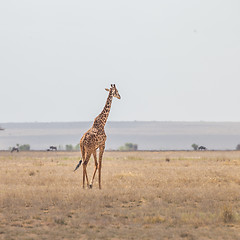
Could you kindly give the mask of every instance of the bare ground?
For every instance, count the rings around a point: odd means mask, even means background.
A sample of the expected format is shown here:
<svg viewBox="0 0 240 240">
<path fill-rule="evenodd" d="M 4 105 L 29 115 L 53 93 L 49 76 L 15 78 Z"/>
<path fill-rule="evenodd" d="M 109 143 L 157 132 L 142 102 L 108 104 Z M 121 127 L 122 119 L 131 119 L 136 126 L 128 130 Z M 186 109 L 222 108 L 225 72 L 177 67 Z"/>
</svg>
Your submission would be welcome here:
<svg viewBox="0 0 240 240">
<path fill-rule="evenodd" d="M 102 190 L 98 190 L 97 177 L 92 189 L 82 189 L 82 167 L 76 173 L 72 173 L 80 158 L 80 154 L 76 152 L 24 152 L 18 153 L 0 152 L 0 239 L 157 239 L 240 239 L 240 152 L 235 151 L 223 152 L 186 152 L 106 152 L 103 159 Z M 88 169 L 88 173 L 91 178 L 94 165 L 91 159 Z"/>
</svg>

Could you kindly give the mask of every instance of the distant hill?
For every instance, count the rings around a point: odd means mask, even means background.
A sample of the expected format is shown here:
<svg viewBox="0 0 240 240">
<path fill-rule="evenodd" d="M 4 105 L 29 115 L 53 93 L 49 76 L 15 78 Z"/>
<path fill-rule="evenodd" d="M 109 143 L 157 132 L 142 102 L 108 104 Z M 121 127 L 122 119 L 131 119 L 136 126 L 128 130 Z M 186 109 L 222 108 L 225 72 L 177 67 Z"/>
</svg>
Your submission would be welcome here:
<svg viewBox="0 0 240 240">
<path fill-rule="evenodd" d="M 194 143 L 205 146 L 209 149 L 221 150 L 234 149 L 240 142 L 240 122 L 161 122 L 155 121 L 149 122 L 134 121 L 130 122 L 107 122 L 106 128 L 107 138 L 106 149 L 116 149 L 128 142 L 138 144 L 138 150 L 192 150 L 191 145 Z M 1 126 L 6 129 L 0 133 L 0 149 L 7 149 L 18 144 L 30 144 L 31 149 L 40 150 L 46 149 L 51 145 L 57 145 L 55 146 L 70 144 L 74 145 L 78 144 L 80 139 L 84 132 L 92 126 L 92 122 L 67 122 L 37 123 L 2 123 Z"/>
</svg>

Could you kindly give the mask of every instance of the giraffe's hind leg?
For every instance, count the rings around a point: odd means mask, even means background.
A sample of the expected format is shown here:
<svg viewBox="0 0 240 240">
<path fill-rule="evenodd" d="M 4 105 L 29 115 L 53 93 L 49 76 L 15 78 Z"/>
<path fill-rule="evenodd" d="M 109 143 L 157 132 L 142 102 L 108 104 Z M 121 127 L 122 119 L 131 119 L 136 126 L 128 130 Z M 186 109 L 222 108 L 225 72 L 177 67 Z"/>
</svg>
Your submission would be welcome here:
<svg viewBox="0 0 240 240">
<path fill-rule="evenodd" d="M 83 163 L 83 188 L 85 188 L 85 177 L 87 181 L 87 185 L 89 188 L 89 183 L 87 173 L 87 165 L 91 155 L 91 153 L 87 153 L 85 160 Z"/>
<path fill-rule="evenodd" d="M 92 179 L 91 180 L 89 187 L 92 188 L 94 179 L 95 177 L 96 172 L 98 168 L 97 158 L 96 151 L 96 149 L 93 153 L 95 164 L 95 168 Z"/>
</svg>

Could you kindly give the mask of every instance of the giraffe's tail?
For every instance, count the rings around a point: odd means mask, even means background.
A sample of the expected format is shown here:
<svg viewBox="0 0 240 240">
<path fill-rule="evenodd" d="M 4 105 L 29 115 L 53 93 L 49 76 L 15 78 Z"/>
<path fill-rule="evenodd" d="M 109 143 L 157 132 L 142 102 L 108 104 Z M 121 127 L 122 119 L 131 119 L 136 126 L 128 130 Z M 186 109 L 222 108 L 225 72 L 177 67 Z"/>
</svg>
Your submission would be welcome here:
<svg viewBox="0 0 240 240">
<path fill-rule="evenodd" d="M 81 159 L 75 169 L 74 172 L 81 166 L 82 160 L 83 159 Z"/>
</svg>

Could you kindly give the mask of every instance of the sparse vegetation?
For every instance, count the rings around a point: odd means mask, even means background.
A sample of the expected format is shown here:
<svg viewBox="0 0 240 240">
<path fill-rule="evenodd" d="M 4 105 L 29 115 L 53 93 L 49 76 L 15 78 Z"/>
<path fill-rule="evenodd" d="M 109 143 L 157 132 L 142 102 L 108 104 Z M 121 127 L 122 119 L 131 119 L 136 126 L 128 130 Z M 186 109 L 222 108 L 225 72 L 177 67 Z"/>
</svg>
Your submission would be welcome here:
<svg viewBox="0 0 240 240">
<path fill-rule="evenodd" d="M 29 174 L 29 176 L 34 176 L 35 174 L 35 172 L 34 171 L 30 171 Z"/>
<path fill-rule="evenodd" d="M 10 152 L 1 152 L 0 162 L 1 166 L 0 183 L 0 239 L 157 239 L 208 239 L 239 239 L 240 221 L 240 200 L 239 196 L 240 176 L 240 157 L 237 151 L 227 152 L 207 151 L 209 152 L 193 151 L 189 152 L 106 152 L 103 159 L 102 190 L 98 190 L 97 179 L 92 189 L 81 189 L 82 171 L 72 172 L 79 159 L 79 152 L 21 152 L 13 156 Z M 94 171 L 94 162 L 91 158 L 88 167 L 89 179 Z M 165 159 L 171 159 L 170 165 Z M 226 159 L 226 161 L 219 161 L 219 159 Z"/>
</svg>

